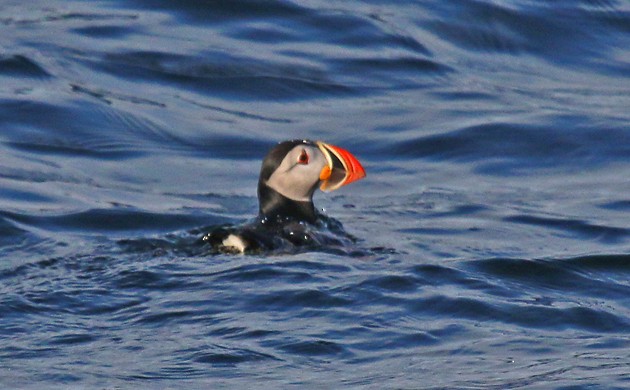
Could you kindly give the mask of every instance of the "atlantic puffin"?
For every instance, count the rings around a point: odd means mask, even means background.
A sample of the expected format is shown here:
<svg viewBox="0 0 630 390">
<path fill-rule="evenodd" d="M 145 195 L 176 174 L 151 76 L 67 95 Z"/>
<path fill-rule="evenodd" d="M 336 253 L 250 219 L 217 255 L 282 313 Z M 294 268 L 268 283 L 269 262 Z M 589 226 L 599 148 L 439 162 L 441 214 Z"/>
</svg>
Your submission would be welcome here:
<svg viewBox="0 0 630 390">
<path fill-rule="evenodd" d="M 223 253 L 253 253 L 266 250 L 273 250 L 289 246 L 306 247 L 332 243 L 337 244 L 351 236 L 346 233 L 339 222 L 318 212 L 313 203 L 313 194 L 318 187 L 326 193 L 366 177 L 366 173 L 358 159 L 345 149 L 321 141 L 301 140 L 288 140 L 278 144 L 269 151 L 262 163 L 258 184 L 259 215 L 252 221 L 240 227 L 226 226 L 216 228 L 202 237 L 203 243 L 211 245 L 214 250 Z"/>
</svg>

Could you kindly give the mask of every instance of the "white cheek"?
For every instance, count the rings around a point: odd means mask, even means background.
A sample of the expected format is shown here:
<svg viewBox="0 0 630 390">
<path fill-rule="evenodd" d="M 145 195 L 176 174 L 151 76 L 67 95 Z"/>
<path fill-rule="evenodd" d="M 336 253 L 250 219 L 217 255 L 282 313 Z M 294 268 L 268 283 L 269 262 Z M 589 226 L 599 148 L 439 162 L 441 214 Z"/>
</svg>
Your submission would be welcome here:
<svg viewBox="0 0 630 390">
<path fill-rule="evenodd" d="M 288 155 L 284 159 L 277 170 L 271 176 L 267 182 L 267 185 L 279 193 L 290 199 L 298 201 L 311 201 L 313 192 L 319 183 L 319 176 L 322 169 L 327 163 L 324 156 L 319 149 L 308 146 L 304 146 L 299 149 L 295 149 Z M 308 164 L 299 164 L 298 159 L 303 149 L 306 150 L 309 156 L 309 160 Z"/>
<path fill-rule="evenodd" d="M 309 164 L 305 165 L 296 165 L 288 170 L 279 170 L 274 173 L 267 182 L 267 185 L 286 197 L 293 200 L 300 201 L 310 201 L 312 196 L 313 191 L 319 181 L 319 173 L 316 166 Z"/>
</svg>

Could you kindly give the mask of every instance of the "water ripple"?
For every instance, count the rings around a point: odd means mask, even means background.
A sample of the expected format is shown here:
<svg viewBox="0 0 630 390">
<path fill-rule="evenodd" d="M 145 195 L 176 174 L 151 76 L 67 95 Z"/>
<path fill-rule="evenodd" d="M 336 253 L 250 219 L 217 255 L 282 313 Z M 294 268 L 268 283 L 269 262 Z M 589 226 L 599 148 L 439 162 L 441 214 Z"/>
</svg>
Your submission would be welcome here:
<svg viewBox="0 0 630 390">
<path fill-rule="evenodd" d="M 561 163 L 572 167 L 583 165 L 590 167 L 615 162 L 615 156 L 627 156 L 629 152 L 625 142 L 613 145 L 598 136 L 599 128 L 575 127 L 566 133 L 536 126 L 505 123 L 495 123 L 464 128 L 438 135 L 428 136 L 400 142 L 390 150 L 398 156 L 420 157 L 461 161 L 479 161 L 506 160 L 506 162 L 486 166 L 494 169 L 483 169 L 489 173 L 509 174 L 514 170 L 520 171 L 528 169 L 551 166 L 556 167 Z M 610 135 L 622 140 L 629 136 L 625 129 L 610 129 Z"/>
<path fill-rule="evenodd" d="M 41 216 L 11 213 L 7 212 L 2 214 L 14 221 L 42 228 L 55 229 L 76 229 L 81 230 L 88 228 L 94 231 L 112 231 L 144 229 L 149 230 L 177 229 L 185 226 L 196 225 L 207 219 L 203 217 L 195 217 L 190 215 L 164 214 L 151 213 L 137 210 L 103 209 L 96 209 L 63 215 Z"/>
<path fill-rule="evenodd" d="M 630 234 L 630 229 L 608 226 L 602 226 L 588 223 L 584 221 L 531 216 L 529 215 L 522 215 L 518 216 L 511 216 L 504 219 L 507 222 L 519 223 L 539 226 L 554 229 L 562 230 L 570 233 L 578 238 L 596 239 L 608 243 L 615 243 L 625 241 Z"/>
<path fill-rule="evenodd" d="M 336 94 L 347 95 L 353 92 L 351 87 L 330 79 L 322 72 L 316 69 L 303 66 L 287 65 L 264 62 L 253 58 L 239 58 L 225 52 L 212 53 L 212 63 L 206 58 L 198 58 L 165 53 L 144 51 L 108 55 L 102 61 L 91 63 L 105 71 L 117 76 L 136 80 L 141 79 L 160 82 L 166 81 L 176 84 L 180 88 L 189 89 L 199 92 L 212 91 L 212 95 L 219 94 L 228 99 L 232 97 L 242 99 L 252 98 L 293 99 L 310 97 L 314 94 Z"/>
<path fill-rule="evenodd" d="M 410 308 L 416 312 L 442 316 L 452 316 L 477 321 L 497 321 L 529 328 L 542 328 L 557 331 L 568 329 L 580 329 L 595 332 L 616 332 L 629 326 L 630 322 L 625 318 L 604 310 L 581 307 L 556 308 L 547 306 L 512 304 L 505 304 L 498 306 L 479 300 L 467 298 L 453 298 L 445 296 L 434 296 L 423 300 L 421 304 L 412 304 Z"/>
<path fill-rule="evenodd" d="M 21 77 L 29 77 L 43 79 L 51 76 L 46 70 L 35 61 L 23 55 L 14 55 L 10 56 L 0 56 L 0 76 Z"/>
</svg>

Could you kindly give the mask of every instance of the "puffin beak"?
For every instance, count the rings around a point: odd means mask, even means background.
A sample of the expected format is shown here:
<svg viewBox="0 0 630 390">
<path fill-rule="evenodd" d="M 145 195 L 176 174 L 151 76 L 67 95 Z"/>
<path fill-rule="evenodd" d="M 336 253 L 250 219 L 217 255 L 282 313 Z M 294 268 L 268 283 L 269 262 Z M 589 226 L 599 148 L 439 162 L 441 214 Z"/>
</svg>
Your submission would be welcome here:
<svg viewBox="0 0 630 390">
<path fill-rule="evenodd" d="M 320 174 L 320 179 L 322 182 L 320 189 L 327 192 L 335 190 L 345 185 L 361 179 L 366 176 L 365 170 L 355 156 L 349 152 L 339 147 L 318 141 L 317 144 L 327 160 L 327 164 L 322 170 Z"/>
</svg>

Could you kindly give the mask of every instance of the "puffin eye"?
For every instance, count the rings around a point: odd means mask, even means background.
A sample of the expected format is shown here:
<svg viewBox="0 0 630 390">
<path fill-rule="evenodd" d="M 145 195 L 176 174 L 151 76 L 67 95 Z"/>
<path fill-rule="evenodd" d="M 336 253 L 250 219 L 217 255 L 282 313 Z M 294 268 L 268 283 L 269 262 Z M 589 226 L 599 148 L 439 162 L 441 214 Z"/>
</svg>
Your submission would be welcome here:
<svg viewBox="0 0 630 390">
<path fill-rule="evenodd" d="M 307 150 L 302 149 L 302 150 L 299 156 L 298 155 L 297 163 L 305 165 L 309 163 L 309 156 L 306 151 Z"/>
</svg>

